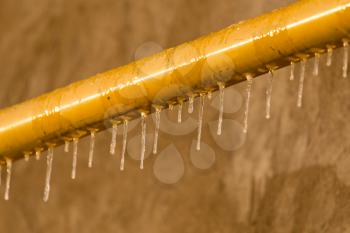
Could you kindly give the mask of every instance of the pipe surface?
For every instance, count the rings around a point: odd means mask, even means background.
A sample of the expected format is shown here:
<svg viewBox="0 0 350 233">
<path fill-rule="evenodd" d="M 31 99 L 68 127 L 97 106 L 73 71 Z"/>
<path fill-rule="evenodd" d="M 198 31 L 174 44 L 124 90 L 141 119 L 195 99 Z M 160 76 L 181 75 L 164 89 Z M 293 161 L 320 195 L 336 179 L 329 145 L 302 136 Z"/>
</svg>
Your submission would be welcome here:
<svg viewBox="0 0 350 233">
<path fill-rule="evenodd" d="M 20 159 L 26 154 L 35 154 L 35 150 L 45 150 L 50 146 L 56 146 L 62 144 L 64 140 L 81 137 L 89 134 L 90 130 L 102 130 L 110 126 L 110 119 L 120 120 L 126 117 L 132 119 L 140 116 L 140 112 L 152 112 L 152 106 L 157 105 L 165 107 L 169 104 L 189 95 L 216 90 L 218 81 L 223 81 L 230 85 L 243 81 L 248 73 L 255 77 L 272 69 L 276 69 L 307 58 L 315 54 L 324 52 L 327 47 L 340 47 L 343 40 L 350 38 L 350 0 L 303 0 L 286 7 L 256 18 L 230 26 L 222 30 L 167 50 L 152 56 L 92 77 L 0 111 L 0 158 L 3 164 L 6 158 L 13 159 Z"/>
</svg>

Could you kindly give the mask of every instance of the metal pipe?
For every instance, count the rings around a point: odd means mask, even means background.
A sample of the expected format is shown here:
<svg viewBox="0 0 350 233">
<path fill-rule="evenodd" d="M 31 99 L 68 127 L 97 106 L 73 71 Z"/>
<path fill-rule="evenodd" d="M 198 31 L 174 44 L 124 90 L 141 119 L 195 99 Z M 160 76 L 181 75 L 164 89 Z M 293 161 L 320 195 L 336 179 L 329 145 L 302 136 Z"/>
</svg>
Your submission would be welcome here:
<svg viewBox="0 0 350 233">
<path fill-rule="evenodd" d="M 271 69 L 276 69 L 318 53 L 322 53 L 329 46 L 339 47 L 343 39 L 350 38 L 350 0 L 303 0 L 284 8 L 280 9 L 248 21 L 242 22 L 198 39 L 166 50 L 158 54 L 92 77 L 0 111 L 0 154 L 2 162 L 6 158 L 17 159 L 29 154 L 35 155 L 35 150 L 45 150 L 49 146 L 62 144 L 64 139 L 70 139 L 84 136 L 93 129 L 100 130 L 110 126 L 109 119 L 119 120 L 124 117 L 132 119 L 140 116 L 140 111 L 151 112 L 154 105 L 167 107 L 167 105 L 187 96 L 217 89 L 217 81 L 231 85 L 245 80 L 244 75 L 248 73 L 254 77 L 267 72 Z"/>
</svg>

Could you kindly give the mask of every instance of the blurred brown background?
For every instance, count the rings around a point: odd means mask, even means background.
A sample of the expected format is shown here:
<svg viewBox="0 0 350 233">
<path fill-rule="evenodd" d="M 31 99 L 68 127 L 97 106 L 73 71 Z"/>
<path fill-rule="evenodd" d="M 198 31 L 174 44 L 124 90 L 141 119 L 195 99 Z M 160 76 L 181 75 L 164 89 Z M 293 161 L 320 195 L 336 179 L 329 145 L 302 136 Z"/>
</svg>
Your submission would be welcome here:
<svg viewBox="0 0 350 233">
<path fill-rule="evenodd" d="M 97 135 L 95 161 L 93 169 L 87 169 L 88 137 L 80 141 L 77 180 L 70 180 L 71 154 L 64 153 L 62 148 L 55 149 L 51 195 L 48 203 L 42 203 L 46 159 L 17 162 L 14 167 L 10 202 L 0 201 L 0 232 L 144 232 L 224 233 L 233 232 L 350 232 L 350 125 L 347 117 L 350 113 L 349 90 L 350 80 L 341 79 L 341 51 L 336 51 L 332 68 L 326 67 L 322 56 L 319 78 L 311 76 L 312 60 L 308 62 L 303 109 L 296 108 L 297 80 L 288 81 L 289 68 L 276 71 L 274 82 L 271 120 L 265 120 L 265 92 L 268 81 L 265 76 L 255 79 L 250 113 L 248 137 L 242 134 L 243 107 L 245 83 L 226 89 L 224 132 L 221 138 L 215 135 L 217 116 L 217 95 L 206 103 L 202 150 L 199 154 L 193 147 L 196 131 L 197 111 L 190 115 L 186 112 L 183 116 L 185 122 L 180 125 L 176 124 L 176 112 L 163 112 L 158 155 L 151 155 L 153 127 L 152 119 L 148 120 L 148 137 L 146 166 L 144 171 L 138 170 L 140 124 L 132 122 L 129 134 L 128 154 L 125 172 L 119 172 L 119 161 L 121 138 L 119 134 L 117 156 L 108 155 L 111 134 L 108 130 Z M 204 0 L 176 0 L 171 1 L 153 0 L 98 0 L 0 0 L 0 60 L 1 68 L 0 91 L 0 107 L 5 107 L 84 78 L 200 36 L 291 3 L 293 0 Z"/>
</svg>

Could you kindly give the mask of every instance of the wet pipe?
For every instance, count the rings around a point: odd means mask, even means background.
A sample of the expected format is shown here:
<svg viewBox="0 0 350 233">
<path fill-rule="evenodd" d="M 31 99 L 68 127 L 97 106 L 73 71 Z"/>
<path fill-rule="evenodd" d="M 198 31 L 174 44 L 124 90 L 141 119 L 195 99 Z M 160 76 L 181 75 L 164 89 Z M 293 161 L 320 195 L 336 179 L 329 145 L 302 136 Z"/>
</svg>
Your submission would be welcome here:
<svg viewBox="0 0 350 233">
<path fill-rule="evenodd" d="M 61 144 L 65 141 L 86 135 L 91 131 L 102 130 L 110 126 L 111 121 L 120 121 L 126 118 L 132 119 L 140 116 L 140 112 L 152 112 L 155 106 L 167 106 L 183 100 L 190 96 L 205 92 L 216 90 L 218 81 L 225 81 L 227 86 L 246 80 L 245 75 L 249 74 L 255 77 L 271 70 L 279 68 L 323 52 L 332 48 L 340 47 L 342 43 L 350 38 L 350 0 L 301 0 L 289 6 L 256 18 L 230 26 L 222 30 L 167 50 L 155 55 L 106 72 L 98 74 L 92 77 L 0 111 L 0 162 L 4 164 L 5 158 L 15 160 Z"/>
</svg>

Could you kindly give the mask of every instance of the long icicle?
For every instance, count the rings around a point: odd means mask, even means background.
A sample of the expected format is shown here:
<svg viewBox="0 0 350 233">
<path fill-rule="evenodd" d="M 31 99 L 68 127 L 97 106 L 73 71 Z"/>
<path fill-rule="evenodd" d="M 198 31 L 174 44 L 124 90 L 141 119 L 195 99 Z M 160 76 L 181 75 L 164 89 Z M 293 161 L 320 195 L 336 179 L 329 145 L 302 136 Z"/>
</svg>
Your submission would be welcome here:
<svg viewBox="0 0 350 233">
<path fill-rule="evenodd" d="M 224 104 L 224 100 L 225 84 L 222 82 L 218 82 L 219 90 L 219 115 L 217 131 L 217 135 L 221 135 L 222 133 L 222 124 L 223 120 Z"/>
<path fill-rule="evenodd" d="M 253 82 L 253 78 L 252 75 L 248 74 L 246 76 L 247 81 L 246 94 L 245 108 L 244 117 L 244 127 L 243 132 L 246 133 L 248 132 L 248 121 L 249 109 L 251 94 L 251 90 Z"/>
<path fill-rule="evenodd" d="M 266 113 L 265 117 L 266 119 L 270 119 L 271 115 L 271 102 L 272 96 L 273 82 L 273 78 L 274 76 L 272 71 L 270 71 L 269 74 L 268 83 L 268 87 L 266 91 Z"/>
<path fill-rule="evenodd" d="M 127 143 L 128 124 L 128 120 L 124 120 L 123 127 L 123 134 L 122 151 L 121 157 L 120 170 L 122 171 L 124 170 L 125 158 L 126 149 Z"/>
<path fill-rule="evenodd" d="M 295 63 L 292 61 L 291 60 L 290 67 L 290 80 L 293 81 L 295 76 L 294 77 L 295 67 Z"/>
<path fill-rule="evenodd" d="M 78 147 L 78 143 L 79 139 L 78 138 L 74 138 L 73 141 L 73 154 L 72 165 L 71 178 L 74 179 L 76 178 L 76 171 L 77 163 Z"/>
<path fill-rule="evenodd" d="M 159 135 L 160 121 L 161 109 L 158 107 L 156 107 L 155 110 L 155 129 L 154 133 L 153 148 L 153 154 L 157 154 L 158 148 L 158 141 Z"/>
<path fill-rule="evenodd" d="M 303 93 L 304 84 L 305 74 L 306 65 L 306 61 L 304 58 L 302 61 L 301 59 L 301 63 L 300 78 L 299 83 L 298 92 L 297 107 L 302 107 Z"/>
<path fill-rule="evenodd" d="M 88 166 L 90 168 L 92 168 L 93 162 L 94 151 L 95 143 L 95 131 L 91 131 L 90 134 L 90 144 L 89 151 Z"/>
<path fill-rule="evenodd" d="M 12 160 L 10 159 L 6 159 L 6 178 L 5 191 L 4 198 L 6 201 L 9 200 L 10 185 L 11 181 L 12 165 Z"/>
<path fill-rule="evenodd" d="M 197 142 L 196 149 L 199 150 L 200 150 L 201 146 L 202 128 L 203 122 L 204 104 L 205 100 L 205 96 L 206 95 L 202 94 L 200 96 L 200 102 L 198 114 L 198 125 Z"/>
<path fill-rule="evenodd" d="M 45 181 L 45 185 L 43 199 L 44 202 L 47 202 L 49 198 L 50 190 L 51 175 L 52 171 L 53 152 L 53 147 L 49 147 L 48 149 L 47 162 L 46 174 Z"/>
<path fill-rule="evenodd" d="M 313 76 L 318 76 L 319 74 L 319 67 L 320 59 L 320 55 L 319 53 L 315 53 L 314 61 Z"/>
<path fill-rule="evenodd" d="M 112 135 L 110 147 L 110 154 L 113 155 L 115 154 L 116 148 L 116 144 L 117 134 L 118 126 L 116 122 L 114 122 L 112 128 Z"/>
<path fill-rule="evenodd" d="M 333 50 L 333 49 L 332 47 L 328 47 L 327 50 L 327 55 L 326 66 L 328 66 L 328 67 L 332 65 Z"/>
<path fill-rule="evenodd" d="M 143 169 L 144 167 L 144 161 L 146 146 L 146 117 L 147 117 L 146 113 L 142 112 L 141 115 L 141 148 L 140 165 L 140 169 Z"/>
<path fill-rule="evenodd" d="M 193 113 L 194 107 L 194 95 L 190 95 L 189 97 L 188 106 L 188 113 L 191 113 L 189 114 Z"/>
<path fill-rule="evenodd" d="M 183 105 L 183 101 L 179 101 L 178 108 L 178 120 L 177 118 L 178 123 L 181 123 L 182 121 L 182 115 Z"/>
<path fill-rule="evenodd" d="M 344 52 L 343 59 L 343 78 L 347 78 L 348 76 L 348 64 L 349 48 L 348 50 L 349 46 L 349 42 L 348 40 L 344 40 L 343 43 L 343 48 Z"/>
</svg>

